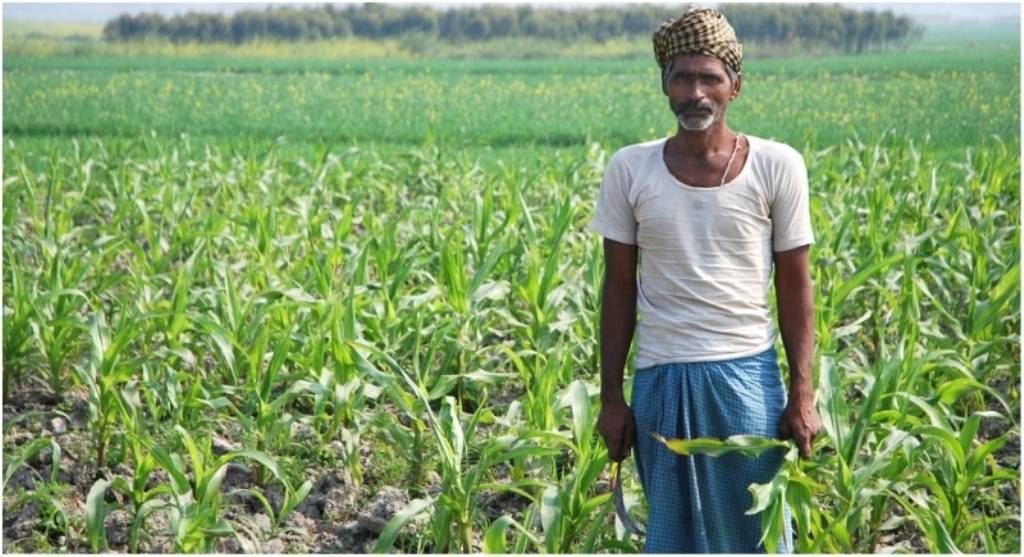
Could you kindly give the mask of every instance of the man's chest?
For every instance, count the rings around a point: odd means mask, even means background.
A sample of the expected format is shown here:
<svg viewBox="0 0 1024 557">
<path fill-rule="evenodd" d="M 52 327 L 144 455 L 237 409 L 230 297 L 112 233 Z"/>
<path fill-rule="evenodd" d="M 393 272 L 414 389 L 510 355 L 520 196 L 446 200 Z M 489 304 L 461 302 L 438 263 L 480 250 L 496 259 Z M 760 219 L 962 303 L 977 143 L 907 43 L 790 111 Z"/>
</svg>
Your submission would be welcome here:
<svg viewBox="0 0 1024 557">
<path fill-rule="evenodd" d="M 677 249 L 681 248 L 706 249 L 712 245 L 716 251 L 734 249 L 745 252 L 755 246 L 760 246 L 773 235 L 769 203 L 763 189 L 748 181 L 733 183 L 723 188 L 706 189 L 686 188 L 671 182 L 651 180 L 638 188 L 633 211 L 637 222 L 637 242 L 641 249 Z"/>
</svg>

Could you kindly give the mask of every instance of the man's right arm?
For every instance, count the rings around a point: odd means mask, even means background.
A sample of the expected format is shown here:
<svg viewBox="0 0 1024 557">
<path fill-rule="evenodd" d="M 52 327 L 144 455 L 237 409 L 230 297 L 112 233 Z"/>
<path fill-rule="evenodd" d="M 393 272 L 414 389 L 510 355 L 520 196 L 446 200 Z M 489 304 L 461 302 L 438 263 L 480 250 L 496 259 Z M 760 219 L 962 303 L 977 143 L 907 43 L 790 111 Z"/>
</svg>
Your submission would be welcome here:
<svg viewBox="0 0 1024 557">
<path fill-rule="evenodd" d="M 633 444 L 635 429 L 632 413 L 624 398 L 623 385 L 624 368 L 635 329 L 637 288 L 636 276 L 638 247 L 604 238 L 605 271 L 602 291 L 600 331 L 601 375 L 601 400 L 602 404 L 597 426 L 605 440 L 611 461 L 620 461 L 627 457 Z"/>
</svg>

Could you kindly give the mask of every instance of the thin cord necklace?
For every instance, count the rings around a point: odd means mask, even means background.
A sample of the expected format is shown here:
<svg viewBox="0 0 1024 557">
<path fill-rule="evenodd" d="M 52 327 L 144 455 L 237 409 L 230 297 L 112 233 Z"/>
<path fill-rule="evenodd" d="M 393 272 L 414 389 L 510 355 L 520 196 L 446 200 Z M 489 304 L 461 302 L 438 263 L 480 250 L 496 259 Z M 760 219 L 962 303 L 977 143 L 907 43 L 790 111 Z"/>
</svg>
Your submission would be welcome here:
<svg viewBox="0 0 1024 557">
<path fill-rule="evenodd" d="M 725 182 L 726 177 L 735 157 L 738 150 L 738 145 L 741 134 L 737 134 L 734 142 L 734 146 L 733 150 L 722 177 L 719 187 L 723 187 Z"/>
</svg>

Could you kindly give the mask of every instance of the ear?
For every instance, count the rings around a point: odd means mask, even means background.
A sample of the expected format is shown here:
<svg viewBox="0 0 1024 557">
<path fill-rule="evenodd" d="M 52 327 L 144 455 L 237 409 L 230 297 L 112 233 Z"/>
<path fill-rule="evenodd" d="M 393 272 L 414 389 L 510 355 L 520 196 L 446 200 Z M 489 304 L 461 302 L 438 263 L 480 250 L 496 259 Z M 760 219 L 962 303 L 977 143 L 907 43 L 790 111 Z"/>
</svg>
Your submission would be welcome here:
<svg viewBox="0 0 1024 557">
<path fill-rule="evenodd" d="M 735 100 L 739 96 L 742 86 L 742 73 L 737 73 L 736 79 L 733 85 L 733 90 L 730 96 L 730 100 Z"/>
</svg>

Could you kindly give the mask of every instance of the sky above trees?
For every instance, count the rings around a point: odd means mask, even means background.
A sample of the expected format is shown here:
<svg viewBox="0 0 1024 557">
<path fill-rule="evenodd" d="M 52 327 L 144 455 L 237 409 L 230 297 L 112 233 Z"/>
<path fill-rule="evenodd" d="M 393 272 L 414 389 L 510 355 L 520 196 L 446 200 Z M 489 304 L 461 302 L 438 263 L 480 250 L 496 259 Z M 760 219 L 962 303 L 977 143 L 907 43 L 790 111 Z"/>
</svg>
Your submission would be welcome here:
<svg viewBox="0 0 1024 557">
<path fill-rule="evenodd" d="M 230 3 L 217 2 L 201 3 L 8 3 L 3 4 L 3 17 L 5 21 L 37 21 L 103 23 L 123 13 L 135 14 L 143 12 L 172 16 L 190 11 L 219 12 L 229 15 L 241 10 L 260 9 L 270 5 L 319 6 L 323 2 L 272 2 Z M 1019 26 L 1020 6 L 1016 2 L 1005 3 L 862 3 L 842 2 L 843 7 L 878 11 L 890 9 L 897 15 L 909 15 L 919 22 L 930 25 L 954 24 L 961 22 L 993 23 L 1003 21 Z M 532 3 L 537 6 L 569 6 L 555 2 Z M 438 2 L 431 5 L 446 6 L 466 3 Z M 700 2 L 706 6 L 715 6 L 718 2 Z M 594 5 L 609 5 L 609 2 L 594 2 Z M 588 6 L 576 2 L 575 6 Z M 680 2 L 681 7 L 687 2 Z"/>
</svg>

